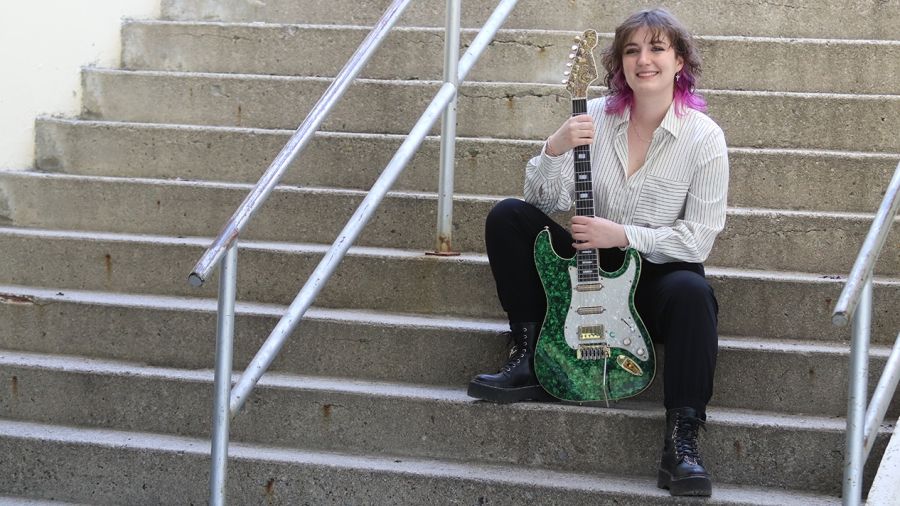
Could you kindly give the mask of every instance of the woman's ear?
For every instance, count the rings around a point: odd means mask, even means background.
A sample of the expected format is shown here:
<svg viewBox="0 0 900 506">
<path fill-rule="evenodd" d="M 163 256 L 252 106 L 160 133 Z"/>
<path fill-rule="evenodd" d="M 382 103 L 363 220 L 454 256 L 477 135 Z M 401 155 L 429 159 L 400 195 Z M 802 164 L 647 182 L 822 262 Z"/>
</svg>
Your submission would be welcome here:
<svg viewBox="0 0 900 506">
<path fill-rule="evenodd" d="M 679 56 L 676 57 L 676 61 L 677 65 L 676 72 L 680 72 L 682 69 L 684 65 L 684 61 L 683 57 L 679 55 Z"/>
</svg>

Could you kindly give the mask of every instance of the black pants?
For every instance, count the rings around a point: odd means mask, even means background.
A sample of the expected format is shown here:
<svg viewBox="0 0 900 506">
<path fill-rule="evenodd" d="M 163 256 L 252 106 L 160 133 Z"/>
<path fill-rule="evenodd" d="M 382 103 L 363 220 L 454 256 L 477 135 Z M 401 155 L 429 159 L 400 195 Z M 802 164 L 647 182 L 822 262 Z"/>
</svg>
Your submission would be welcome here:
<svg viewBox="0 0 900 506">
<path fill-rule="evenodd" d="M 635 296 L 635 305 L 654 341 L 665 343 L 664 384 L 664 404 L 667 409 L 691 407 L 703 413 L 712 393 L 714 372 L 718 347 L 717 326 L 718 305 L 712 289 L 706 280 L 702 264 L 681 262 L 655 264 L 645 260 Z M 485 234 L 486 248 L 501 304 L 511 322 L 542 322 L 546 312 L 546 299 L 533 259 L 534 240 L 543 227 L 549 228 L 555 250 L 560 256 L 568 258 L 575 254 L 570 233 L 534 206 L 517 199 L 507 199 L 496 205 L 487 217 Z M 600 251 L 600 264 L 604 270 L 613 271 L 621 267 L 625 254 L 617 248 Z"/>
</svg>

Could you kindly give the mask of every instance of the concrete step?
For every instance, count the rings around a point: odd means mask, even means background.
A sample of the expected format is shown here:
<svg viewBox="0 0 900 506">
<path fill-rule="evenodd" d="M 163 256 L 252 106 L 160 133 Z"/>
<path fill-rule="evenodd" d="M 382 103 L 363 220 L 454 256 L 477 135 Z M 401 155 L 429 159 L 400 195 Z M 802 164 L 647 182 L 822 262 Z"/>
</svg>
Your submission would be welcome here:
<svg viewBox="0 0 900 506">
<path fill-rule="evenodd" d="M 581 473 L 617 473 L 635 476 L 654 476 L 665 419 L 661 408 L 623 402 L 612 408 L 537 403 L 500 406 L 471 400 L 463 390 L 387 383 L 374 383 L 272 373 L 263 378 L 242 413 L 232 422 L 232 440 L 329 452 L 349 452 L 529 467 Z M 15 420 L 203 437 L 209 434 L 209 401 L 212 391 L 212 371 L 190 371 L 63 356 L 0 352 L 0 376 L 14 378 L 15 391 L 0 397 L 0 417 Z M 704 460 L 716 477 L 724 482 L 835 494 L 840 491 L 843 462 L 840 450 L 823 455 L 822 448 L 843 448 L 845 419 L 788 415 L 738 410 L 708 410 L 708 430 L 703 435 Z M 886 425 L 879 433 L 866 478 L 869 482 L 893 428 Z"/>
<path fill-rule="evenodd" d="M 30 499 L 25 497 L 16 497 L 7 496 L 3 497 L 0 497 L 0 506 L 77 506 L 76 503 L 64 502 L 53 500 Z"/>
<path fill-rule="evenodd" d="M 85 175 L 206 180 L 254 183 L 288 140 L 293 131 L 94 121 L 42 117 L 36 123 L 37 168 L 46 171 Z M 732 147 L 729 153 L 731 181 L 729 200 L 731 206 L 782 209 L 861 212 L 872 213 L 877 209 L 900 155 L 846 152 L 745 148 Z M 323 132 L 310 142 L 306 151 L 285 175 L 282 183 L 303 186 L 369 189 L 403 140 L 400 135 Z M 540 150 L 541 141 L 529 141 L 462 137 L 457 143 L 455 190 L 461 194 L 521 195 L 525 163 Z M 394 187 L 400 191 L 437 191 L 440 140 L 429 136 Z"/>
<path fill-rule="evenodd" d="M 216 300 L 158 296 L 0 286 L 0 349 L 20 352 L 65 354 L 143 363 L 153 366 L 199 369 L 214 368 Z M 497 369 L 506 356 L 506 338 L 497 334 L 506 327 L 501 321 L 312 308 L 273 364 L 272 371 L 317 376 L 462 387 L 476 374 Z M 716 387 L 711 406 L 825 416 L 845 416 L 849 351 L 847 345 L 723 336 L 720 340 Z M 286 308 L 274 304 L 239 303 L 237 308 L 234 362 L 236 369 L 244 369 Z M 869 387 L 873 391 L 890 350 L 884 346 L 872 347 Z M 655 383 L 638 400 L 661 402 L 663 372 L 659 369 Z M 889 417 L 900 416 L 900 398 L 889 409 Z M 412 360 L 403 360 L 411 350 L 423 350 Z"/>
<path fill-rule="evenodd" d="M 524 468 L 520 466 L 494 466 L 410 458 L 398 459 L 384 456 L 352 455 L 283 449 L 233 442 L 229 447 L 228 500 L 235 504 L 384 504 L 410 505 L 455 503 L 464 504 L 520 504 L 534 502 L 535 497 L 548 504 L 598 504 L 613 502 L 627 506 L 672 504 L 672 499 L 647 478 L 568 473 Z M 209 471 L 209 441 L 202 439 L 91 428 L 74 428 L 14 421 L 0 421 L 0 449 L 15 458 L 0 460 L 0 471 L 13 478 L 0 482 L 1 487 L 22 495 L 47 496 L 54 494 L 93 503 L 146 505 L 206 503 Z M 789 491 L 735 486 L 717 482 L 714 496 L 703 503 L 717 505 L 793 505 L 814 506 L 839 504 L 835 497 Z"/>
<path fill-rule="evenodd" d="M 866 0 L 843 4 L 820 0 L 798 3 L 753 3 L 736 0 L 701 0 L 674 4 L 668 7 L 696 34 L 777 36 L 782 37 L 822 37 L 899 39 L 895 27 L 900 23 L 900 7 L 894 1 Z M 242 0 L 162 0 L 162 16 L 171 19 L 298 23 L 374 24 L 390 4 L 389 0 L 369 1 L 363 6 L 353 0 L 336 0 L 326 3 L 309 0 L 269 0 L 264 3 L 247 2 Z M 628 3 L 604 5 L 603 10 L 584 2 L 566 2 L 552 5 L 540 0 L 524 0 L 519 2 L 504 26 L 511 28 L 538 28 L 580 31 L 590 27 L 608 33 L 631 13 L 639 9 L 659 6 L 658 2 L 643 0 Z M 404 14 L 401 24 L 423 26 L 444 26 L 445 6 L 440 2 L 413 2 Z M 480 27 L 498 4 L 492 0 L 467 0 L 462 8 L 462 24 L 466 27 Z"/>
<path fill-rule="evenodd" d="M 326 78 L 108 70 L 85 68 L 83 72 L 85 118 L 157 123 L 175 123 L 272 128 L 296 128 L 331 82 Z M 730 143 L 734 146 L 900 152 L 900 138 L 892 134 L 900 129 L 900 95 L 854 95 L 724 91 L 706 91 L 712 117 L 722 126 Z M 521 139 L 542 139 L 554 131 L 570 113 L 567 92 L 559 85 L 508 83 L 470 83 L 460 87 L 458 133 L 462 136 L 484 136 Z M 438 89 L 438 83 L 420 81 L 358 80 L 323 125 L 325 130 L 407 134 Z"/>
<path fill-rule="evenodd" d="M 372 29 L 368 26 L 349 26 L 151 21 L 131 21 L 123 25 L 123 67 L 128 69 L 319 76 L 334 77 Z M 880 41 L 705 36 L 697 38 L 705 72 L 700 82 L 704 88 L 809 92 L 893 94 L 900 93 L 900 86 L 892 76 L 900 74 L 900 41 Z M 467 78 L 471 81 L 485 81 L 559 83 L 573 39 L 579 32 L 538 30 L 501 30 Z M 393 31 L 360 76 L 381 79 L 440 80 L 443 74 L 443 28 L 417 28 L 401 27 Z M 468 47 L 478 30 L 465 30 L 461 37 L 462 48 Z M 612 33 L 601 36 L 595 55 L 612 43 Z M 841 72 L 833 72 L 821 67 L 822 60 L 842 68 Z M 731 71 L 736 65 L 743 70 L 738 73 Z"/>
<path fill-rule="evenodd" d="M 49 287 L 70 289 L 215 298 L 217 292 L 214 279 L 199 290 L 187 284 L 187 276 L 211 239 L 9 228 L 0 228 L 0 250 L 6 260 L 0 267 L 0 284 Z M 438 315 L 454 315 L 478 318 L 503 318 L 485 255 L 469 254 L 446 258 L 423 255 L 421 251 L 355 247 L 315 301 L 317 306 Z M 719 330 L 723 335 L 756 336 L 791 339 L 847 340 L 850 329 L 832 327 L 830 315 L 843 284 L 839 276 L 720 268 L 710 268 L 706 271 L 720 303 Z M 242 241 L 239 262 L 238 296 L 240 300 L 286 304 L 292 300 L 328 247 L 323 245 Z M 875 343 L 892 343 L 900 326 L 900 279 L 875 278 L 872 337 Z M 399 291 L 385 286 L 414 288 Z"/>
<path fill-rule="evenodd" d="M 187 236 L 215 236 L 253 187 L 248 184 L 168 181 L 164 180 L 61 175 L 32 172 L 0 173 L 0 216 L 13 226 L 41 228 Z M 728 222 L 707 263 L 714 266 L 848 274 L 871 225 L 873 215 L 861 214 L 784 211 L 732 208 L 728 215 Z M 282 186 L 276 189 L 242 237 L 252 240 L 297 241 L 328 244 L 334 240 L 367 194 L 362 191 Z M 426 250 L 436 248 L 437 196 L 430 193 L 391 192 L 356 243 L 363 246 Z M 453 211 L 453 246 L 458 251 L 484 251 L 484 219 L 500 198 L 457 195 Z M 879 260 L 877 273 L 900 277 L 900 249 L 888 248 Z M 568 223 L 568 217 L 560 214 L 558 221 Z"/>
</svg>

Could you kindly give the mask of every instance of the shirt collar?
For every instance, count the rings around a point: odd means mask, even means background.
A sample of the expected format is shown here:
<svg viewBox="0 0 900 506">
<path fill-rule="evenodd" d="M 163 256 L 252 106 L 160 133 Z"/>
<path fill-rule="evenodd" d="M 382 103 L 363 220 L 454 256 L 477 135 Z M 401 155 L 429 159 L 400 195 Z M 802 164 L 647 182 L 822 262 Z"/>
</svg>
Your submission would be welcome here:
<svg viewBox="0 0 900 506">
<path fill-rule="evenodd" d="M 675 102 L 673 101 L 669 108 L 660 125 L 665 130 L 669 132 L 673 137 L 677 138 L 680 132 L 682 122 L 675 112 Z M 630 108 L 626 108 L 622 114 L 616 116 L 614 125 L 616 129 L 620 129 L 624 124 L 626 127 L 630 117 Z"/>
<path fill-rule="evenodd" d="M 679 134 L 682 122 L 680 120 L 677 116 L 675 110 L 675 102 L 673 101 L 661 123 L 661 127 L 669 132 L 673 137 L 677 138 Z"/>
</svg>

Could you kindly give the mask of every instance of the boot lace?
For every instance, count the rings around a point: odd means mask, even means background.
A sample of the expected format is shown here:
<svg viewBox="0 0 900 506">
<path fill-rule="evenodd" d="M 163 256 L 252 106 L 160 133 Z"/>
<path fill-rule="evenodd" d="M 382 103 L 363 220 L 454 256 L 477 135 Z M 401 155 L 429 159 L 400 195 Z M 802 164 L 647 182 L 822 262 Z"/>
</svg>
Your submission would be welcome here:
<svg viewBox="0 0 900 506">
<path fill-rule="evenodd" d="M 507 363 L 501 368 L 501 372 L 508 372 L 517 366 L 526 355 L 527 347 L 526 337 L 524 332 L 518 333 L 514 333 L 510 331 L 505 331 L 500 335 L 505 335 L 507 338 L 507 345 L 511 346 L 508 357 Z"/>
<path fill-rule="evenodd" d="M 700 428 L 705 429 L 705 423 L 702 419 L 694 417 L 686 417 L 677 415 L 674 425 L 672 438 L 677 460 L 683 460 L 691 464 L 697 464 L 702 465 L 698 437 Z"/>
</svg>

